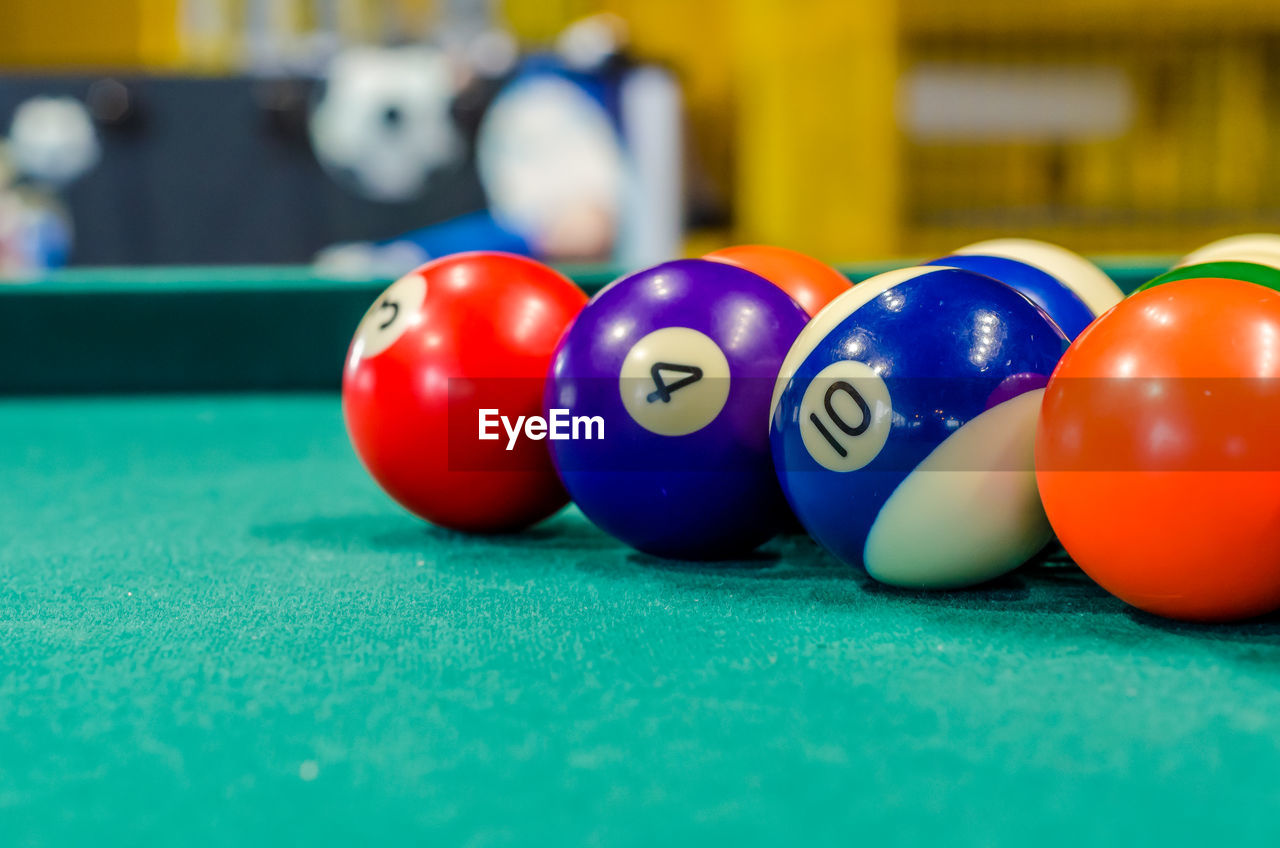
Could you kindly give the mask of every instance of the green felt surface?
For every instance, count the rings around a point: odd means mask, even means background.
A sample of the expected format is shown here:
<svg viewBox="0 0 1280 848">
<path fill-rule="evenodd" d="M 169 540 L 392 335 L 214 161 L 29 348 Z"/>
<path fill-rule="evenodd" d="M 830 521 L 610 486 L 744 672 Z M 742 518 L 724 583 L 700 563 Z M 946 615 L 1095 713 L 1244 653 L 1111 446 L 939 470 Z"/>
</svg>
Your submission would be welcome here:
<svg viewBox="0 0 1280 848">
<path fill-rule="evenodd" d="M 570 510 L 524 536 L 470 539 L 427 528 L 389 504 L 362 473 L 345 442 L 335 395 L 19 401 L 0 406 L 0 845 L 293 844 L 571 845 L 740 844 L 1276 844 L 1280 823 L 1280 627 L 1273 621 L 1217 629 L 1169 624 L 1127 611 L 1065 563 L 1040 563 L 981 591 L 922 595 L 882 589 L 838 566 L 801 537 L 774 542 L 757 559 L 717 567 L 663 563 L 627 552 Z"/>
</svg>

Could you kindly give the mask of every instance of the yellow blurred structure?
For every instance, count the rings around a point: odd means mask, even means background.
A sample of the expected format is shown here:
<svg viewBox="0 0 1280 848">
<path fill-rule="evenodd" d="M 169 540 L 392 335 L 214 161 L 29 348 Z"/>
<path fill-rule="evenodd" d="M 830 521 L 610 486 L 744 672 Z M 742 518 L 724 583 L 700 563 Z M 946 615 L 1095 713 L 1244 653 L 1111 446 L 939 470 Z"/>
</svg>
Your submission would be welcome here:
<svg viewBox="0 0 1280 848">
<path fill-rule="evenodd" d="M 1250 0 L 1082 0 L 1045 7 L 1002 0 L 973 0 L 961 5 L 942 0 L 903 0 L 904 73 L 929 61 L 1003 68 L 1010 75 L 1046 69 L 1110 70 L 1126 86 L 1131 104 L 1124 124 L 1112 132 L 1055 139 L 995 138 L 982 141 L 904 138 L 905 205 L 902 247 L 929 253 L 957 242 L 1013 231 L 1025 232 L 1099 251 L 1179 251 L 1231 232 L 1275 228 L 1280 220 L 1279 185 L 1275 177 L 1280 150 L 1268 146 L 1280 123 L 1280 68 L 1274 64 L 1276 38 L 1280 33 L 1280 4 Z"/>
<path fill-rule="evenodd" d="M 88 0 L 0 0 L 0 66 L 24 68 L 63 68 L 102 67 L 119 68 L 172 67 L 181 64 L 179 12 L 179 0 L 113 0 L 107 3 Z"/>
<path fill-rule="evenodd" d="M 501 16 L 523 41 L 545 45 L 573 19 L 598 11 L 616 12 L 630 23 L 635 54 L 676 68 L 686 89 L 694 194 L 731 210 L 729 230 L 691 234 L 691 251 L 726 241 L 764 241 L 788 245 L 835 261 L 942 252 L 969 241 L 1000 234 L 1039 235 L 1085 251 L 1178 252 L 1232 231 L 1280 228 L 1280 147 L 1269 142 L 1280 135 L 1280 5 L 1269 0 L 1072 0 L 1046 5 L 1013 0 L 636 0 L 498 0 Z M 234 68 L 246 50 L 237 40 L 250 0 L 0 0 L 0 64 L 27 67 L 111 66 L 207 72 Z M 341 33 L 353 39 L 379 39 L 389 14 L 410 31 L 425 27 L 445 0 L 352 0 L 338 4 Z M 1042 83 L 1073 106 L 1060 108 L 1051 100 L 983 125 L 955 104 L 973 103 L 978 117 Z M 315 2 L 277 0 L 265 4 L 282 29 L 314 26 Z"/>
<path fill-rule="evenodd" d="M 1047 6 L 1015 0 L 743 0 L 608 0 L 531 4 L 508 0 L 531 37 L 553 32 L 574 16 L 600 8 L 617 12 L 633 24 L 637 53 L 678 67 L 689 90 L 696 159 L 732 197 L 733 229 L 712 239 L 770 241 L 841 261 L 898 254 L 937 254 L 978 239 L 1013 233 L 1047 238 L 1087 251 L 1176 252 L 1231 232 L 1280 227 L 1279 151 L 1267 144 L 1280 130 L 1280 67 L 1273 61 L 1280 29 L 1280 5 L 1264 0 L 1069 0 Z M 1048 72 L 1064 78 L 1107 70 L 1127 91 L 1123 125 L 1110 133 L 968 133 L 917 135 L 905 119 L 904 90 L 918 68 L 986 72 L 1016 80 Z"/>
<path fill-rule="evenodd" d="M 288 60 L 291 52 L 305 46 L 308 37 L 322 27 L 346 41 L 376 42 L 388 38 L 409 38 L 427 33 L 438 10 L 438 0 L 0 0 L 0 68 L 99 69 L 220 73 L 237 71 L 254 61 L 254 51 L 277 51 L 279 58 Z"/>
<path fill-rule="evenodd" d="M 561 0 L 537 4 L 506 0 L 503 13 L 519 37 L 544 42 L 577 17 L 597 11 L 611 11 L 629 22 L 634 50 L 642 58 L 666 63 L 679 72 L 687 102 L 693 173 L 709 182 L 692 188 L 721 196 L 732 209 L 732 232 L 692 233 L 691 254 L 727 242 L 759 241 L 783 244 L 835 260 L 888 255 L 897 250 L 902 190 L 894 106 L 899 60 L 896 0 L 704 0 L 695 4 L 676 0 Z"/>
</svg>

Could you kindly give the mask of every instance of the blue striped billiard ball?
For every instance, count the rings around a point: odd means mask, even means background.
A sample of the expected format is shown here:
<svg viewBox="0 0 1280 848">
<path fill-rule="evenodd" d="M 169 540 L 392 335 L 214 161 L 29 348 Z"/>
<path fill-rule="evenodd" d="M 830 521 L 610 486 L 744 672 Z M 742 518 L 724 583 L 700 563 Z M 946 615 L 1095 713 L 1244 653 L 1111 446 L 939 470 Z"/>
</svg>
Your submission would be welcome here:
<svg viewBox="0 0 1280 848">
<path fill-rule="evenodd" d="M 771 447 L 782 488 L 798 519 L 815 539 L 844 562 L 862 568 L 879 581 L 906 587 L 945 588 L 977 584 L 1016 568 L 1046 543 L 1051 533 L 1037 494 L 1033 464 L 1033 435 L 1044 384 L 1067 345 L 1065 335 L 1041 308 L 1007 285 L 971 271 L 923 266 L 888 272 L 859 283 L 820 312 L 798 337 L 783 363 L 771 409 Z"/>
<path fill-rule="evenodd" d="M 1098 316 L 1122 300 L 1123 293 L 1108 276 L 1092 263 L 1071 251 L 1051 243 L 1028 239 L 1007 238 L 981 242 L 961 248 L 950 255 L 931 261 L 928 265 L 959 268 L 987 275 L 1008 285 L 1025 295 L 1049 314 L 1069 338 L 1073 339 Z"/>
</svg>

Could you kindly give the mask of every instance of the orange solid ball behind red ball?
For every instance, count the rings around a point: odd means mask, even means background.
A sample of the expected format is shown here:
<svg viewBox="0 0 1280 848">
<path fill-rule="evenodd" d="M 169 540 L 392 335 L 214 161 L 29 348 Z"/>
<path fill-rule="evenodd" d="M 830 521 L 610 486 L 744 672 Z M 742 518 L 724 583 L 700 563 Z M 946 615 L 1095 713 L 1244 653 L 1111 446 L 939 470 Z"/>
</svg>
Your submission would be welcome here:
<svg viewBox="0 0 1280 848">
<path fill-rule="evenodd" d="M 377 299 L 360 324 L 347 355 L 343 383 L 343 410 L 349 436 L 361 461 L 386 492 L 409 511 L 435 524 L 464 531 L 491 532 L 520 529 L 548 516 L 568 502 L 552 465 L 546 442 L 520 438 L 511 452 L 500 425 L 497 440 L 479 440 L 479 410 L 496 409 L 509 419 L 542 414 L 542 391 L 555 344 L 587 301 L 585 293 L 564 276 L 534 260 L 501 253 L 467 253 L 432 261 L 397 281 Z"/>
<path fill-rule="evenodd" d="M 1173 282 L 1132 295 L 1095 321 L 1070 345 L 1046 388 L 1035 446 L 1036 477 L 1047 515 L 1064 548 L 1088 575 L 1117 597 L 1148 612 L 1177 619 L 1219 621 L 1248 618 L 1280 608 L 1280 441 L 1274 437 L 1280 408 L 1280 293 L 1252 283 L 1222 279 L 1196 279 Z"/>
<path fill-rule="evenodd" d="M 769 280 L 788 294 L 812 317 L 830 302 L 851 287 L 851 282 L 841 273 L 827 264 L 804 254 L 784 248 L 762 245 L 742 245 L 722 249 L 706 254 L 703 259 L 739 266 Z"/>
</svg>

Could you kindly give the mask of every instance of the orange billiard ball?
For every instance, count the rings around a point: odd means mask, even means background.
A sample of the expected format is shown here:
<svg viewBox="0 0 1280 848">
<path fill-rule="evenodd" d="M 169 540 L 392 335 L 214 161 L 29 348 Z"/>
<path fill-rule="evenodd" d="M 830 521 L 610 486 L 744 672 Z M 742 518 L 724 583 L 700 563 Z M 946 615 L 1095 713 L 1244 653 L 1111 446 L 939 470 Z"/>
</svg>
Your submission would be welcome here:
<svg viewBox="0 0 1280 848">
<path fill-rule="evenodd" d="M 738 266 L 767 279 L 791 296 L 811 317 L 830 302 L 852 287 L 849 279 L 834 268 L 807 255 L 781 247 L 761 245 L 742 245 L 717 250 L 705 255 L 704 259 Z"/>
<path fill-rule="evenodd" d="M 1280 292 L 1239 280 L 1204 278 L 1173 281 L 1132 295 L 1091 324 L 1065 352 L 1046 389 L 1035 444 L 1037 482 L 1050 523 L 1070 556 L 1101 586 L 1129 604 L 1158 615 L 1187 620 L 1222 621 L 1251 618 L 1280 608 L 1280 442 L 1275 437 L 1275 422 L 1280 419 Z"/>
</svg>

